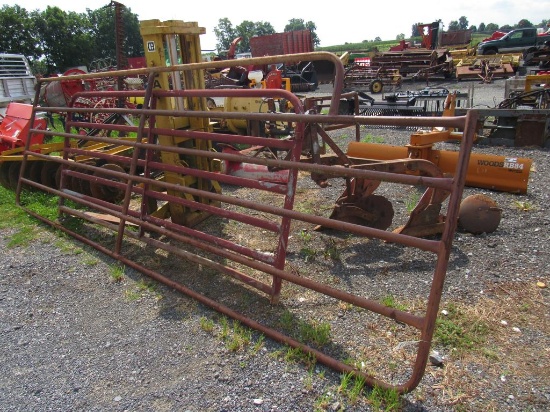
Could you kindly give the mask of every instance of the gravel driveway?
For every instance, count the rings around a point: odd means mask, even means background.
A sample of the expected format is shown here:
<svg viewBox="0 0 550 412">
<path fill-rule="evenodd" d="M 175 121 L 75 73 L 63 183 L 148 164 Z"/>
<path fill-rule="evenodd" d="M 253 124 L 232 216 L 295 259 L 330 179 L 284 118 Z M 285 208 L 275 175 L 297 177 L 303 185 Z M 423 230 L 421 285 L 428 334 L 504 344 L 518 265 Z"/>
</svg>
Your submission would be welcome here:
<svg viewBox="0 0 550 412">
<path fill-rule="evenodd" d="M 2 229 L 0 240 L 0 410 L 7 411 L 340 411 L 378 410 L 378 399 L 389 409 L 388 398 L 378 397 L 366 390 L 357 398 L 338 373 L 318 363 L 314 365 L 258 333 L 245 330 L 201 304 L 126 267 L 122 275 L 116 262 L 73 240 L 36 225 L 37 240 L 23 246 L 9 247 L 15 229 Z M 546 248 L 549 242 L 550 152 L 546 148 L 475 147 L 476 152 L 532 158 L 534 163 L 527 194 L 521 196 L 466 187 L 465 194 L 486 193 L 502 208 L 502 221 L 495 232 L 476 236 L 461 231 L 456 234 L 443 296 L 441 319 L 450 319 L 457 328 L 454 343 L 447 344 L 442 337 L 434 342 L 434 356 L 419 387 L 401 398 L 401 406 L 395 410 L 417 411 L 492 410 L 542 411 L 550 409 L 550 355 L 549 298 L 550 266 Z M 284 289 L 280 306 L 272 308 L 265 297 L 243 290 L 211 272 L 197 273 L 194 265 L 178 262 L 165 270 L 169 273 L 190 275 L 193 284 L 284 329 L 285 316 L 305 316 L 309 319 L 328 319 L 332 326 L 334 344 L 390 379 L 397 378 L 410 356 L 397 351 L 407 345 L 407 334 L 398 324 L 361 318 L 359 313 L 291 287 Z M 333 282 L 380 299 L 389 297 L 412 310 L 431 279 L 422 257 L 409 254 L 391 245 L 374 245 L 365 240 L 326 236 L 305 228 L 305 236 L 289 250 L 288 263 L 314 277 L 328 273 Z M 504 79 L 486 85 L 475 82 L 474 105 L 492 107 L 503 98 Z M 388 144 L 406 144 L 410 131 L 369 130 Z M 145 256 L 151 266 L 163 265 L 162 258 L 153 254 Z M 468 88 L 472 82 L 443 84 L 451 90 Z M 331 245 L 347 250 L 336 258 L 329 253 Z M 402 87 L 414 90 L 425 86 L 420 83 L 407 83 Z M 464 336 L 473 336 L 471 342 L 459 347 Z M 470 335 L 472 323 L 478 324 L 477 335 Z M 305 189 L 314 189 L 306 178 L 302 184 Z M 329 197 L 342 192 L 337 186 Z M 380 343 L 381 350 L 369 348 Z M 364 268 L 373 269 L 364 277 Z"/>
</svg>

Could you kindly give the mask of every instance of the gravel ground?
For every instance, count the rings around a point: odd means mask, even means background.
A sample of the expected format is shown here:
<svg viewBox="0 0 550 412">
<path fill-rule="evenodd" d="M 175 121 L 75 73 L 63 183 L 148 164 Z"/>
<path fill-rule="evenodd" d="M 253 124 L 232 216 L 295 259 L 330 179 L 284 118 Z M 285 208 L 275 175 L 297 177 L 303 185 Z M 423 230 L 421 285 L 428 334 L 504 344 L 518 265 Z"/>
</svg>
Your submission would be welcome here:
<svg viewBox="0 0 550 412">
<path fill-rule="evenodd" d="M 283 346 L 254 332 L 247 334 L 210 309 L 164 285 L 154 283 L 127 267 L 121 280 L 115 281 L 116 262 L 73 240 L 37 226 L 37 240 L 23 246 L 9 247 L 15 229 L 0 230 L 0 347 L 0 411 L 250 411 L 377 410 L 377 397 L 367 391 L 356 399 L 342 383 L 340 374 L 322 365 L 299 361 Z M 462 324 L 463 329 L 455 331 L 458 338 L 467 336 L 473 323 L 484 326 L 479 338 L 462 347 L 439 340 L 432 346 L 443 365 L 429 364 L 419 388 L 401 398 L 400 410 L 415 411 L 494 410 L 537 411 L 550 410 L 550 349 L 548 297 L 550 274 L 546 248 L 549 238 L 550 153 L 548 149 L 481 146 L 475 152 L 533 158 L 534 164 L 527 195 L 514 195 L 466 187 L 465 194 L 486 193 L 502 208 L 502 220 L 496 232 L 476 236 L 459 230 L 455 237 L 443 298 L 441 316 Z M 208 271 L 198 271 L 195 266 L 144 252 L 149 265 L 176 279 L 185 274 L 188 284 L 280 328 L 285 318 L 329 321 L 332 341 L 328 349 L 362 362 L 361 369 L 373 370 L 389 381 L 400 381 L 415 352 L 406 346 L 415 338 L 404 326 L 376 318 L 284 283 L 281 304 L 272 307 L 265 298 Z M 427 291 L 430 278 L 429 258 L 393 245 L 313 231 L 310 227 L 294 227 L 287 263 L 299 272 L 372 298 L 389 297 L 413 310 Z M 486 85 L 475 82 L 474 105 L 492 107 L 504 97 L 504 79 Z M 368 130 L 388 144 L 406 144 L 410 132 L 391 130 Z M 318 196 L 325 205 L 342 192 L 342 186 L 335 185 Z M 322 193 L 307 177 L 300 180 L 301 193 Z M 442 84 L 452 90 L 472 86 L 472 82 Z M 403 85 L 411 91 L 425 86 L 417 82 Z M 233 342 L 244 335 L 248 343 Z M 450 142 L 441 148 L 457 148 Z"/>
</svg>

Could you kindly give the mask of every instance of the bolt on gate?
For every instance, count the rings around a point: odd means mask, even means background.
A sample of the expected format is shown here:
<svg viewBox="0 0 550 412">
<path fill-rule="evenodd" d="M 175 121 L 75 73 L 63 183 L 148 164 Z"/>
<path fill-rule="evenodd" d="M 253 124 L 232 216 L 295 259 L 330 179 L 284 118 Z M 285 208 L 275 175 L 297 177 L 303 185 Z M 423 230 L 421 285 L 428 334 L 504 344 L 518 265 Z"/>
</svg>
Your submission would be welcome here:
<svg viewBox="0 0 550 412">
<path fill-rule="evenodd" d="M 146 90 L 79 92 L 68 107 L 39 107 L 35 98 L 34 115 L 40 111 L 67 114 L 65 133 L 32 129 L 28 132 L 65 138 L 61 156 L 54 156 L 26 143 L 16 193 L 16 203 L 33 216 L 130 267 L 189 296 L 280 343 L 296 348 L 335 370 L 362 376 L 368 385 L 409 392 L 421 381 L 427 362 L 447 270 L 478 113 L 471 109 L 466 116 L 444 117 L 374 117 L 337 114 L 344 68 L 331 52 L 288 56 L 276 56 L 220 62 L 188 63 L 142 69 L 68 76 L 66 80 L 112 77 L 145 76 Z M 341 284 L 321 280 L 313 273 L 297 273 L 289 262 L 289 251 L 298 238 L 291 232 L 298 227 L 325 227 L 367 244 L 376 240 L 378 247 L 414 248 L 427 253 L 430 263 L 428 288 L 421 311 L 391 307 Z M 412 330 L 416 337 L 411 362 L 406 364 L 407 379 L 398 382 L 340 359 L 338 353 L 297 339 L 255 313 L 268 313 L 285 303 L 285 284 L 357 309 L 359 313 L 391 320 Z M 439 235 L 423 238 L 324 216 L 323 212 L 300 207 L 299 185 L 305 174 L 327 181 L 341 181 L 350 195 L 353 187 L 386 184 L 399 188 L 413 185 L 425 191 L 411 215 L 418 216 L 448 195 L 445 218 L 438 221 Z M 421 160 L 353 162 L 324 131 L 333 125 L 354 128 L 377 125 L 456 128 L 464 131 L 454 177 L 435 172 Z M 335 64 L 335 88 L 327 115 L 306 108 L 299 97 L 283 89 L 218 89 L 162 87 L 158 79 L 165 74 L 179 79 L 200 78 L 204 69 L 239 64 L 268 64 L 287 60 L 329 60 Z M 290 103 L 291 111 L 209 110 L 205 99 L 256 99 L 267 104 L 283 100 Z M 59 198 L 59 218 L 53 220 L 26 206 L 26 190 L 41 190 Z M 271 300 L 252 308 L 237 308 L 215 294 L 236 283 L 243 292 L 265 295 Z M 78 107 L 76 99 L 90 98 L 143 99 L 143 107 Z M 325 144 L 339 153 L 340 162 L 334 165 L 319 161 L 319 147 Z M 38 162 L 58 179 L 34 179 L 27 173 L 33 162 Z M 267 129 L 266 125 L 292 125 L 285 137 L 257 132 Z M 247 125 L 240 135 L 219 128 L 231 120 Z M 172 260 L 167 274 L 152 263 L 154 256 Z M 364 211 L 371 218 L 381 214 L 387 204 L 374 202 L 378 206 Z M 190 268 L 219 275 L 200 277 L 200 287 Z M 260 249 L 247 239 L 254 234 L 262 240 Z M 229 164 L 240 165 L 237 173 L 226 173 Z M 125 121 L 94 122 L 98 118 L 117 118 Z M 74 229 L 75 221 L 88 229 Z M 368 267 L 358 269 L 368 278 Z M 95 230 L 109 235 L 90 236 Z M 373 342 L 363 342 L 367 352 Z M 59 81 L 45 78 L 39 82 Z M 179 266 L 186 269 L 176 275 Z"/>
</svg>

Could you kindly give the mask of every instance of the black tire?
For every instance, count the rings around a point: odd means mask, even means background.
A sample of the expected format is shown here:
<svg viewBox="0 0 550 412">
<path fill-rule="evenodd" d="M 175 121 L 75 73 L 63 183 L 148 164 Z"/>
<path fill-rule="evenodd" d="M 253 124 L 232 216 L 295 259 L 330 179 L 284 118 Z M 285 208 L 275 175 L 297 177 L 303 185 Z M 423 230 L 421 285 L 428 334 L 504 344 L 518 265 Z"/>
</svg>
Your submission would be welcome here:
<svg viewBox="0 0 550 412">
<path fill-rule="evenodd" d="M 495 49 L 490 49 L 486 50 L 483 54 L 484 55 L 493 55 L 497 54 L 498 51 Z"/>
</svg>

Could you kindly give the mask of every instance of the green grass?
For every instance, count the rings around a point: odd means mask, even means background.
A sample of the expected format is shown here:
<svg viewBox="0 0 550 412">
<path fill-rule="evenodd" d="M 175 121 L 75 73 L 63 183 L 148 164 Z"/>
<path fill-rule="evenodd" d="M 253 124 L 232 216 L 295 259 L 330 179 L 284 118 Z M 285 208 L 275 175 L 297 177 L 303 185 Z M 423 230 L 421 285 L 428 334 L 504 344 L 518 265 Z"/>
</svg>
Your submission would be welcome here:
<svg viewBox="0 0 550 412">
<path fill-rule="evenodd" d="M 400 303 L 399 303 L 393 295 L 390 294 L 385 296 L 381 299 L 381 303 L 385 306 L 399 310 L 403 311 L 407 311 L 407 306 Z"/>
<path fill-rule="evenodd" d="M 110 277 L 116 282 L 120 282 L 124 279 L 125 271 L 125 266 L 124 266 L 120 264 L 115 264 L 110 266 L 109 271 Z"/>
<path fill-rule="evenodd" d="M 374 136 L 370 134 L 368 134 L 361 138 L 361 142 L 366 143 L 377 143 L 379 144 L 384 143 L 384 138 L 379 136 Z"/>
<path fill-rule="evenodd" d="M 513 203 L 514 207 L 518 210 L 527 212 L 532 211 L 536 209 L 534 205 L 527 201 L 514 201 Z"/>
<path fill-rule="evenodd" d="M 396 390 L 392 389 L 385 389 L 375 386 L 369 394 L 368 399 L 369 402 L 375 410 L 380 411 L 397 411 L 401 409 L 402 404 L 402 400 L 399 394 Z"/>
<path fill-rule="evenodd" d="M 484 343 L 490 331 L 488 325 L 483 321 L 472 316 L 468 316 L 455 305 L 449 305 L 447 309 L 448 314 L 437 319 L 434 337 L 434 341 L 435 345 L 439 345 L 461 352 L 474 349 L 480 344 Z"/>
<path fill-rule="evenodd" d="M 341 254 L 337 246 L 337 245 L 336 241 L 332 239 L 328 239 L 328 244 L 325 244 L 325 250 L 323 254 L 324 258 L 326 259 L 330 259 L 334 261 L 341 261 Z"/>
<path fill-rule="evenodd" d="M 421 196 L 421 192 L 420 194 L 416 189 L 408 195 L 408 196 L 404 201 L 406 209 L 409 214 L 414 210 L 420 200 Z"/>
<path fill-rule="evenodd" d="M 331 327 L 329 323 L 312 321 L 308 322 L 298 319 L 290 311 L 285 310 L 282 314 L 279 320 L 279 325 L 289 334 L 297 335 L 301 341 L 307 344 L 313 344 L 319 347 L 327 345 L 331 339 Z"/>
<path fill-rule="evenodd" d="M 359 43 L 348 43 L 341 45 L 336 45 L 321 47 L 317 47 L 315 51 L 327 51 L 332 52 L 338 55 L 346 52 L 350 52 L 357 55 L 358 57 L 367 56 L 377 50 L 380 51 L 388 51 L 390 48 L 399 44 L 399 40 L 391 40 L 371 41 L 365 40 Z M 468 46 L 473 47 L 483 39 L 490 35 L 490 33 L 472 33 L 471 41 Z M 410 37 L 410 34 L 405 33 L 405 41 L 409 41 L 413 40 L 416 42 L 421 42 L 421 38 L 419 36 L 415 37 Z"/>
<path fill-rule="evenodd" d="M 140 299 L 142 294 L 135 290 L 126 290 L 124 293 L 127 300 L 130 301 L 136 301 Z"/>
<path fill-rule="evenodd" d="M 0 221 L 0 229 L 10 228 L 15 230 L 6 246 L 10 248 L 20 246 L 26 246 L 32 241 L 38 238 L 39 232 L 35 228 L 40 224 L 22 209 L 16 205 L 14 192 L 5 188 L 0 186 L 0 213 L 3 217 Z M 42 192 L 29 192 L 23 191 L 21 194 L 21 203 L 26 205 L 29 209 L 54 220 L 57 216 L 57 199 Z"/>
</svg>

